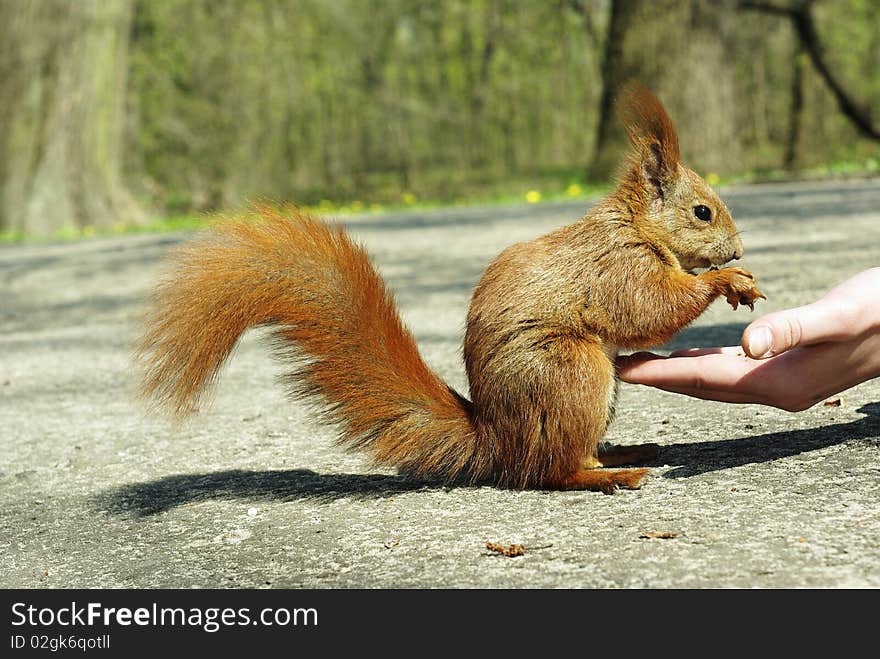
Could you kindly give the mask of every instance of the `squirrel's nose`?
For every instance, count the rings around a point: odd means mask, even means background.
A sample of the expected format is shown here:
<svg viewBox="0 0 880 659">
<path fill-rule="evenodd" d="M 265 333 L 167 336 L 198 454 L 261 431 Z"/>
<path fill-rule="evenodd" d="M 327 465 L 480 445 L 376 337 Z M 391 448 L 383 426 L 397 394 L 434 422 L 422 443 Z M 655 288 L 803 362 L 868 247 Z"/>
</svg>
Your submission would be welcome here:
<svg viewBox="0 0 880 659">
<path fill-rule="evenodd" d="M 737 260 L 743 257 L 743 246 L 740 238 L 738 234 L 734 236 L 732 241 L 734 249 L 733 251 L 732 260 Z"/>
</svg>

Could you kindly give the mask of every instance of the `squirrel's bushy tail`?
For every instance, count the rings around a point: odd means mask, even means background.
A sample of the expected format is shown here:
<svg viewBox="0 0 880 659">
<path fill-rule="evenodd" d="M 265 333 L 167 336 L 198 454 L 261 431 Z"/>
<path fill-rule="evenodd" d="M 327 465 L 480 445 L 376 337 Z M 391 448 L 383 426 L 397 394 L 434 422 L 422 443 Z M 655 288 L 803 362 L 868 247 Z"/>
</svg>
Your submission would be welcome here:
<svg viewBox="0 0 880 659">
<path fill-rule="evenodd" d="M 400 319 L 392 298 L 363 249 L 351 241 L 341 228 L 330 226 L 299 211 L 280 211 L 260 205 L 250 217 L 228 221 L 175 251 L 170 274 L 158 288 L 137 353 L 146 370 L 142 393 L 183 415 L 192 410 L 245 330 L 256 325 L 273 325 L 283 347 L 280 354 L 293 365 L 289 379 L 295 396 L 314 396 L 321 404 L 326 420 L 339 424 L 342 443 L 368 449 L 379 462 L 392 465 L 411 475 L 456 480 L 479 480 L 491 473 L 490 456 L 482 452 L 470 418 L 470 403 L 452 390 L 423 363 L 412 335 Z"/>
</svg>

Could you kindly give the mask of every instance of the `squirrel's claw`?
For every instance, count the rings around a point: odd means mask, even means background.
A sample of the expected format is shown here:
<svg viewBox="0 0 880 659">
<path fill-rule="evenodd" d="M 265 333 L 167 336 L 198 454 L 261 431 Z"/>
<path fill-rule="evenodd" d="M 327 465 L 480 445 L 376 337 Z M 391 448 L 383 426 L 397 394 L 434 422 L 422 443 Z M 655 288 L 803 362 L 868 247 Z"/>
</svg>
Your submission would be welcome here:
<svg viewBox="0 0 880 659">
<path fill-rule="evenodd" d="M 741 300 L 743 303 L 748 305 L 751 311 L 753 312 L 755 303 L 758 299 L 762 299 L 766 300 L 768 298 L 761 292 L 755 288 L 750 293 L 750 298 Z"/>
<path fill-rule="evenodd" d="M 767 299 L 765 295 L 753 285 L 741 288 L 733 287 L 727 292 L 726 297 L 729 304 L 735 311 L 740 305 L 747 306 L 753 313 L 755 302 L 759 299 Z M 754 278 L 750 276 L 752 281 Z"/>
</svg>

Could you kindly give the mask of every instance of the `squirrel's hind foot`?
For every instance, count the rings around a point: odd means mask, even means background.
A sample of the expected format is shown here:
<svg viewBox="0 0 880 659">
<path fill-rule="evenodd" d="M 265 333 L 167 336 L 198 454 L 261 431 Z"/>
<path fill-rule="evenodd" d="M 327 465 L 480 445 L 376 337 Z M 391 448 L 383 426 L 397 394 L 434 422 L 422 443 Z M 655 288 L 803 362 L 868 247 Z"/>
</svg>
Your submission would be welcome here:
<svg viewBox="0 0 880 659">
<path fill-rule="evenodd" d="M 557 485 L 560 490 L 585 490 L 600 491 L 606 494 L 612 494 L 618 489 L 640 489 L 648 474 L 649 470 L 644 468 L 636 469 L 582 469 L 572 474 Z"/>
</svg>

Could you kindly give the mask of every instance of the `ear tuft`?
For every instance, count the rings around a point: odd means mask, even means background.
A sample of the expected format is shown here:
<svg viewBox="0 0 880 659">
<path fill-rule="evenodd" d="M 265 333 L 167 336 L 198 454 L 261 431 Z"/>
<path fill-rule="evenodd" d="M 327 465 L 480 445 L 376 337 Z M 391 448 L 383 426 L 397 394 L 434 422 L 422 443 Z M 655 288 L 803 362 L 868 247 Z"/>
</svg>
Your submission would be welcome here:
<svg viewBox="0 0 880 659">
<path fill-rule="evenodd" d="M 662 104 L 656 96 L 639 83 L 631 81 L 624 86 L 618 101 L 618 113 L 621 121 L 646 170 L 651 177 L 663 181 L 674 173 L 680 158 L 678 137 L 674 127 Z"/>
</svg>

